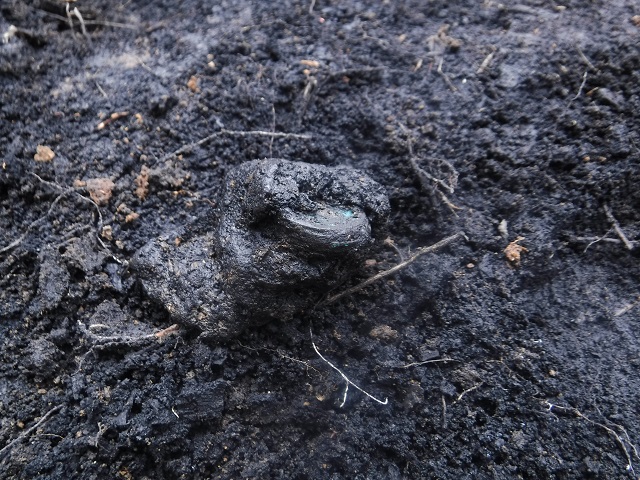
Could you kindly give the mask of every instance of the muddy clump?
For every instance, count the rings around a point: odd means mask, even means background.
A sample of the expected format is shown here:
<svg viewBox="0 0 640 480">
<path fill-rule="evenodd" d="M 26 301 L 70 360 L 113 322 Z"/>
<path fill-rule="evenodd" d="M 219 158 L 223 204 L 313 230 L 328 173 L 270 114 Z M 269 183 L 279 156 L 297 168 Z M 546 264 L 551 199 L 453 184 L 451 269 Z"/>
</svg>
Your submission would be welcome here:
<svg viewBox="0 0 640 480">
<path fill-rule="evenodd" d="M 226 180 L 219 221 L 207 220 L 211 225 L 207 232 L 184 242 L 176 242 L 177 235 L 168 235 L 150 242 L 137 253 L 132 263 L 147 294 L 163 305 L 175 321 L 198 328 L 208 340 L 223 340 L 232 338 L 248 327 L 262 324 L 274 319 L 286 320 L 314 304 L 330 289 L 335 287 L 359 267 L 372 244 L 384 228 L 389 211 L 389 203 L 383 188 L 363 173 L 348 167 L 331 167 L 271 159 L 247 162 L 229 173 Z"/>
</svg>

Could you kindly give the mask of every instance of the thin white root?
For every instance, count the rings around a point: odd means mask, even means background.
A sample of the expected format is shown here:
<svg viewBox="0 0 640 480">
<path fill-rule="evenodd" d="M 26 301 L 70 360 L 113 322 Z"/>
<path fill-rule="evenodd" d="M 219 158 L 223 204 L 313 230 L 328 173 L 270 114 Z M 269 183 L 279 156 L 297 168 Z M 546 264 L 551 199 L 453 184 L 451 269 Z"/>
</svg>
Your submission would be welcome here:
<svg viewBox="0 0 640 480">
<path fill-rule="evenodd" d="M 624 439 L 614 430 L 610 427 L 602 423 L 593 420 L 585 415 L 576 408 L 559 406 L 551 403 L 547 401 L 548 411 L 553 413 L 553 409 L 555 409 L 574 414 L 575 416 L 603 429 L 610 435 L 611 435 L 622 450 L 627 461 L 626 470 L 632 472 L 634 471 L 633 467 L 632 456 L 639 460 L 640 458 L 637 448 L 630 440 L 626 430 L 621 426 L 616 424 L 612 424 L 622 432 L 626 439 Z M 632 454 L 628 451 L 631 450 Z"/>
<path fill-rule="evenodd" d="M 310 333 L 311 343 L 316 353 L 323 361 L 340 374 L 343 379 L 345 380 L 346 384 L 342 402 L 339 407 L 342 408 L 346 403 L 349 385 L 351 385 L 371 399 L 378 403 L 382 405 L 388 404 L 388 397 L 383 401 L 370 394 L 356 384 L 352 381 L 336 366 L 331 362 L 324 357 L 320 352 L 318 348 L 313 340 L 313 333 L 310 325 L 309 331 Z"/>
<path fill-rule="evenodd" d="M 179 324 L 174 324 L 162 330 L 149 334 L 137 336 L 103 336 L 94 334 L 91 330 L 102 328 L 106 326 L 102 324 L 92 324 L 87 328 L 82 322 L 78 321 L 78 326 L 83 333 L 97 344 L 103 345 L 124 344 L 132 346 L 145 341 L 153 339 L 158 340 L 162 340 L 166 337 L 179 331 Z"/>
<path fill-rule="evenodd" d="M 238 131 L 225 129 L 221 129 L 206 137 L 205 137 L 198 141 L 181 147 L 175 151 L 161 158 L 158 162 L 162 163 L 170 159 L 178 156 L 191 150 L 196 147 L 201 146 L 209 142 L 213 139 L 222 135 L 237 136 L 245 137 L 246 136 L 258 136 L 274 138 L 290 138 L 307 140 L 312 138 L 312 136 L 307 134 L 299 134 L 280 132 L 271 132 L 258 130 L 250 131 Z"/>
<path fill-rule="evenodd" d="M 409 368 L 411 367 L 434 363 L 445 363 L 451 361 L 456 361 L 456 360 L 449 358 L 444 358 L 440 359 L 433 359 L 420 362 L 415 362 L 401 366 L 400 368 Z"/>
<path fill-rule="evenodd" d="M 73 12 L 73 13 L 78 19 L 81 27 L 82 33 L 86 38 L 87 36 L 87 32 L 86 28 L 85 23 L 81 14 L 77 7 L 74 7 Z"/>
<path fill-rule="evenodd" d="M 581 84 L 577 93 L 572 99 L 571 102 L 576 101 L 574 100 L 578 99 L 582 92 L 586 83 L 588 72 L 589 71 L 585 70 Z"/>
<path fill-rule="evenodd" d="M 471 392 L 477 389 L 482 386 L 485 383 L 481 381 L 477 384 L 461 392 L 453 403 L 454 404 L 458 403 L 466 394 Z"/>
</svg>

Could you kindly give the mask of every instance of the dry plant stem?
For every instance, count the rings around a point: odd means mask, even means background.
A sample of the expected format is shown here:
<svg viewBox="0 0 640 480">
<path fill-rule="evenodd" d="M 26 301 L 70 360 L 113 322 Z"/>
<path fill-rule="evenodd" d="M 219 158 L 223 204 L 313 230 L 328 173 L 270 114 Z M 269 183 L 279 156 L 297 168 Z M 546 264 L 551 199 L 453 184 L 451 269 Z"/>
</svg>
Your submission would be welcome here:
<svg viewBox="0 0 640 480">
<path fill-rule="evenodd" d="M 632 250 L 634 248 L 633 244 L 626 236 L 622 230 L 618 222 L 614 216 L 609 206 L 604 204 L 605 213 L 608 219 L 612 224 L 614 229 L 628 250 Z"/>
<path fill-rule="evenodd" d="M 35 424 L 23 432 L 15 439 L 8 444 L 0 450 L 0 459 L 4 457 L 16 444 L 23 441 L 34 431 L 39 427 L 45 423 L 49 418 L 59 411 L 62 407 L 62 405 L 58 405 L 50 410 Z"/>
<path fill-rule="evenodd" d="M 191 150 L 196 147 L 204 145 L 213 139 L 222 135 L 237 136 L 259 136 L 275 138 L 286 138 L 303 139 L 307 140 L 312 138 L 312 136 L 307 134 L 299 134 L 279 132 L 272 132 L 256 130 L 252 131 L 237 131 L 225 129 L 222 129 L 206 137 L 191 144 L 185 145 L 173 152 L 161 158 L 159 161 L 161 163 Z"/>
<path fill-rule="evenodd" d="M 383 401 L 375 397 L 364 390 L 352 381 L 336 366 L 324 357 L 320 352 L 313 340 L 313 334 L 311 324 L 309 329 L 311 342 L 314 350 L 319 357 L 332 368 L 339 373 L 346 383 L 345 391 L 343 397 L 342 403 L 340 405 L 341 409 L 346 403 L 349 385 L 351 385 L 371 399 L 380 404 L 384 405 L 388 404 L 388 397 Z"/>
<path fill-rule="evenodd" d="M 379 280 L 394 274 L 412 264 L 420 257 L 429 253 L 432 253 L 452 243 L 461 238 L 466 238 L 464 232 L 459 232 L 442 240 L 431 246 L 420 248 L 406 260 L 391 268 L 381 272 L 371 277 L 359 284 L 342 292 L 328 298 L 319 305 L 324 305 L 332 303 L 343 297 L 354 293 Z"/>
<path fill-rule="evenodd" d="M 109 97 L 108 95 L 100 85 L 97 81 L 94 81 L 95 84 L 100 93 L 104 96 L 104 98 L 108 99 Z"/>
<path fill-rule="evenodd" d="M 622 450 L 627 461 L 626 470 L 631 472 L 635 471 L 633 469 L 632 457 L 628 450 L 631 449 L 635 458 L 640 460 L 640 457 L 636 446 L 629 441 L 628 435 L 625 429 L 619 425 L 613 424 L 622 431 L 625 436 L 626 442 L 620 436 L 617 432 L 607 425 L 597 422 L 582 414 L 578 409 L 571 407 L 566 407 L 555 405 L 549 402 L 546 402 L 548 406 L 548 411 L 552 413 L 554 408 L 565 412 L 569 412 L 573 414 L 577 417 L 583 419 L 588 422 L 603 429 L 613 437 Z M 626 448 L 628 443 L 629 448 Z"/>
</svg>

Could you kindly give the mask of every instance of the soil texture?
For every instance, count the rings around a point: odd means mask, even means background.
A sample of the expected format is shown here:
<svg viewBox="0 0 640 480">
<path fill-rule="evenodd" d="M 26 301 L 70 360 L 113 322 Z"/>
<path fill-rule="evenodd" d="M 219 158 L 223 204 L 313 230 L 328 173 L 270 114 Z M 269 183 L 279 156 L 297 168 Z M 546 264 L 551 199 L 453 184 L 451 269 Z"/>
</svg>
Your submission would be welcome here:
<svg viewBox="0 0 640 480">
<path fill-rule="evenodd" d="M 3 0 L 0 13 L 0 478 L 37 479 L 279 478 L 284 479 L 584 479 L 640 478 L 640 286 L 640 5 L 627 0 L 494 2 L 428 0 L 114 1 Z M 298 311 L 290 292 L 282 291 L 283 318 L 262 324 L 236 308 L 232 313 L 249 327 L 234 338 L 204 338 L 188 308 L 177 325 L 168 306 L 147 295 L 133 260 L 141 248 L 161 237 L 171 245 L 199 241 L 217 235 L 212 226 L 236 206 L 223 202 L 225 178 L 245 162 L 274 158 L 361 171 L 384 188 L 391 208 L 386 229 L 350 278 Z M 366 287 L 332 301 L 327 300 L 459 231 L 466 234 Z M 248 297 L 261 283 L 249 275 L 234 291 L 235 298 Z M 279 262 L 279 281 L 292 280 Z M 269 297 L 270 316 L 279 302 Z M 286 218 L 297 229 L 300 217 Z"/>
</svg>

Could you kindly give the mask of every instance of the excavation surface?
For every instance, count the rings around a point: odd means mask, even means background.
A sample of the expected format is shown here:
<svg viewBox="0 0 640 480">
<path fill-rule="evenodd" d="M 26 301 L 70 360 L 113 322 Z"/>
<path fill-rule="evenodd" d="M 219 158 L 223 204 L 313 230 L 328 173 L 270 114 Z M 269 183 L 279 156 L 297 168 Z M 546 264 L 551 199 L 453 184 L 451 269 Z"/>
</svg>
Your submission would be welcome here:
<svg viewBox="0 0 640 480">
<path fill-rule="evenodd" d="M 104 1 L 81 0 L 73 4 L 87 24 L 85 37 L 75 14 L 71 31 L 63 2 L 7 0 L 0 5 L 0 367 L 0 477 L 26 479 L 76 478 L 489 479 L 638 478 L 640 359 L 640 187 L 640 9 L 623 0 L 555 3 L 531 0 L 512 5 L 472 1 Z M 462 231 L 466 237 L 355 293 L 280 321 L 249 329 L 233 340 L 206 342 L 188 325 L 174 326 L 169 311 L 146 296 L 129 262 L 143 245 L 162 235 L 175 245 L 212 234 L 208 226 L 220 219 L 225 174 L 244 162 L 271 157 L 361 170 L 384 187 L 391 203 L 388 229 L 355 276 L 332 292 L 336 294 L 411 257 L 416 250 Z M 371 396 L 348 384 L 315 350 Z"/>
</svg>

